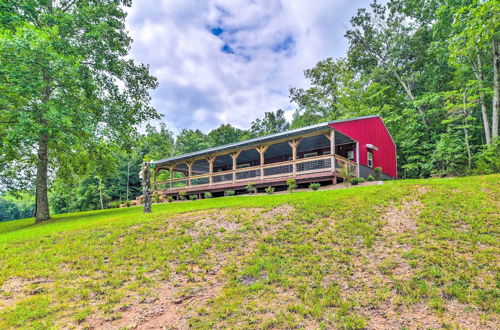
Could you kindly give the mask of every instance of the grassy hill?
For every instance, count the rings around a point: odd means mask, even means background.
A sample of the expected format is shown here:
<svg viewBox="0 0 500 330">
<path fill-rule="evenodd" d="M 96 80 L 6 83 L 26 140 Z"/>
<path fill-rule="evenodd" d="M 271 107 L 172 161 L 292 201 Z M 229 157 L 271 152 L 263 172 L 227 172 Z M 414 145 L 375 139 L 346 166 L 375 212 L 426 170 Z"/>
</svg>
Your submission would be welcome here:
<svg viewBox="0 0 500 330">
<path fill-rule="evenodd" d="M 348 189 L 263 196 L 245 196 L 155 205 L 151 215 L 143 215 L 140 207 L 62 215 L 42 225 L 33 225 L 32 219 L 0 223 L 0 328 L 24 327 L 29 328 L 63 327 L 90 328 L 165 327 L 226 328 L 317 328 L 437 328 L 441 327 L 494 328 L 500 323 L 499 253 L 500 249 L 500 175 L 463 178 L 397 181 L 375 186 L 355 187 Z"/>
</svg>

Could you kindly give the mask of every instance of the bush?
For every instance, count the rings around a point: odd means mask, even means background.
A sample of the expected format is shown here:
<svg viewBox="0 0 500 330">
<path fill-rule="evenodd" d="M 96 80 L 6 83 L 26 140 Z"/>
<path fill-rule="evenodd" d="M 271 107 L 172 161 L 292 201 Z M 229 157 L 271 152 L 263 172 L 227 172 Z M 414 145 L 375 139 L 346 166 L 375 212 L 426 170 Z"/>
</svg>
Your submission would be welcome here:
<svg viewBox="0 0 500 330">
<path fill-rule="evenodd" d="M 266 188 L 265 191 L 266 193 L 270 195 L 274 193 L 275 189 L 275 188 L 270 186 Z"/>
<path fill-rule="evenodd" d="M 294 192 L 292 191 L 297 188 L 297 184 L 295 179 L 288 179 L 286 182 L 287 186 L 288 186 L 287 190 L 290 192 Z"/>
<path fill-rule="evenodd" d="M 233 196 L 235 195 L 235 191 L 233 190 L 226 190 L 224 193 L 225 196 Z"/>
<path fill-rule="evenodd" d="M 186 200 L 187 198 L 186 199 L 187 192 L 185 191 L 180 191 L 178 194 L 180 199 L 182 200 Z"/>
<path fill-rule="evenodd" d="M 353 176 L 353 174 L 351 168 L 348 164 L 343 164 L 345 165 L 342 165 L 338 172 L 339 172 L 340 177 L 343 178 L 345 184 L 348 185 L 348 184 L 351 180 Z"/>
<path fill-rule="evenodd" d="M 475 156 L 476 164 L 476 169 L 473 171 L 478 174 L 485 174 L 500 173 L 500 138 L 494 141 L 490 146 L 487 146 L 482 150 Z"/>
<path fill-rule="evenodd" d="M 255 184 L 251 182 L 247 184 L 246 189 L 249 193 L 256 193 L 257 191 L 256 187 L 255 189 Z"/>
<path fill-rule="evenodd" d="M 353 185 L 358 185 L 360 183 L 364 183 L 366 180 L 364 178 L 360 177 L 358 178 L 352 178 L 350 182 Z"/>
<path fill-rule="evenodd" d="M 123 203 L 127 206 L 125 207 L 129 207 L 133 204 L 132 203 L 131 201 L 126 201 Z"/>
<path fill-rule="evenodd" d="M 370 174 L 367 178 L 367 181 L 374 181 L 375 180 L 374 176 Z"/>
<path fill-rule="evenodd" d="M 375 179 L 376 181 L 380 181 L 382 177 L 382 169 L 381 167 L 377 167 L 374 169 L 375 175 Z"/>
<path fill-rule="evenodd" d="M 313 190 L 313 191 L 317 191 L 321 186 L 321 184 L 319 183 L 311 183 L 309 186 L 309 188 Z"/>
<path fill-rule="evenodd" d="M 159 203 L 160 201 L 160 195 L 156 193 L 152 194 L 152 202 L 155 203 Z"/>
<path fill-rule="evenodd" d="M 205 192 L 204 194 L 204 198 L 207 199 L 212 198 L 213 197 L 212 193 L 208 192 Z"/>
<path fill-rule="evenodd" d="M 119 208 L 121 203 L 119 202 L 121 201 L 110 201 L 112 202 L 108 202 L 107 206 L 109 207 L 107 208 Z"/>
<path fill-rule="evenodd" d="M 194 194 L 190 194 L 192 195 L 189 195 L 189 199 L 192 200 L 197 200 L 198 199 L 198 195 Z"/>
<path fill-rule="evenodd" d="M 174 200 L 173 196 L 169 196 L 171 195 L 167 196 L 167 201 L 170 203 L 174 201 Z"/>
</svg>

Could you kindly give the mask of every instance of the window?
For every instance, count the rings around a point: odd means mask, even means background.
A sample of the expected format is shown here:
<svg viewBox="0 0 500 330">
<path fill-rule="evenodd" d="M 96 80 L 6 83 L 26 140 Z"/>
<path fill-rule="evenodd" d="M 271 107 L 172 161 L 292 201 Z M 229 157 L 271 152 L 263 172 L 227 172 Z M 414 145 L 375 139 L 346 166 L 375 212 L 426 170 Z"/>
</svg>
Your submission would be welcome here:
<svg viewBox="0 0 500 330">
<path fill-rule="evenodd" d="M 304 154 L 304 156 L 302 157 L 307 158 L 316 156 L 319 154 L 316 152 L 311 152 L 313 153 L 308 153 Z"/>
<path fill-rule="evenodd" d="M 367 154 L 368 163 L 368 167 L 373 168 L 373 153 L 370 151 L 368 151 Z"/>
</svg>

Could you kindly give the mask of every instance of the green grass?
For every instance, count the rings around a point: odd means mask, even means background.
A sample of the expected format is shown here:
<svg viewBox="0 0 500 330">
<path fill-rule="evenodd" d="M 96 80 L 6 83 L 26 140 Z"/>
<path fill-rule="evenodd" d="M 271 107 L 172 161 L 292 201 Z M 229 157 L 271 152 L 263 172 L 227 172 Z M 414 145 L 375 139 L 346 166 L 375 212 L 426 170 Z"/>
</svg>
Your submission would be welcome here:
<svg viewBox="0 0 500 330">
<path fill-rule="evenodd" d="M 376 321 L 374 310 L 404 318 L 405 312 L 425 310 L 425 318 L 442 327 L 461 327 L 462 318 L 468 317 L 482 325 L 496 324 L 500 311 L 499 287 L 500 175 L 463 178 L 395 181 L 380 185 L 328 191 L 298 192 L 291 194 L 231 197 L 153 205 L 153 214 L 143 215 L 140 207 L 61 215 L 40 225 L 33 225 L 33 218 L 0 224 L 0 328 L 58 328 L 62 326 L 86 327 L 97 321 L 118 324 L 124 315 L 154 305 L 154 300 L 166 289 L 179 312 L 178 319 L 184 327 L 283 328 L 295 327 L 342 328 L 363 328 Z M 394 217 L 404 229 L 394 231 Z M 397 317 L 391 316 L 388 321 L 401 322 Z M 405 326 L 420 327 L 408 320 Z"/>
</svg>

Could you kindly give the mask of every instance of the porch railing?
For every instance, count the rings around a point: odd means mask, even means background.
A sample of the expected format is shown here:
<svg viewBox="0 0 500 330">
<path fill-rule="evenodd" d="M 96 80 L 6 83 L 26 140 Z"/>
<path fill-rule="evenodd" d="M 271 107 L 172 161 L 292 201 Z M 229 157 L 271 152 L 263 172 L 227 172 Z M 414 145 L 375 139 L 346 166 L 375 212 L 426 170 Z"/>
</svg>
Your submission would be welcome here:
<svg viewBox="0 0 500 330">
<path fill-rule="evenodd" d="M 247 182 L 259 183 L 259 181 L 275 178 L 290 177 L 298 178 L 305 175 L 323 172 L 336 172 L 344 166 L 348 166 L 355 177 L 357 170 L 357 164 L 354 162 L 340 156 L 334 155 L 335 162 L 332 162 L 332 155 L 322 155 L 313 157 L 298 159 L 294 161 L 288 161 L 244 168 L 239 169 L 192 176 L 156 182 L 156 189 L 161 190 L 180 190 L 188 188 L 203 187 L 216 187 L 223 184 Z M 334 168 L 331 164 L 335 164 Z"/>
</svg>

